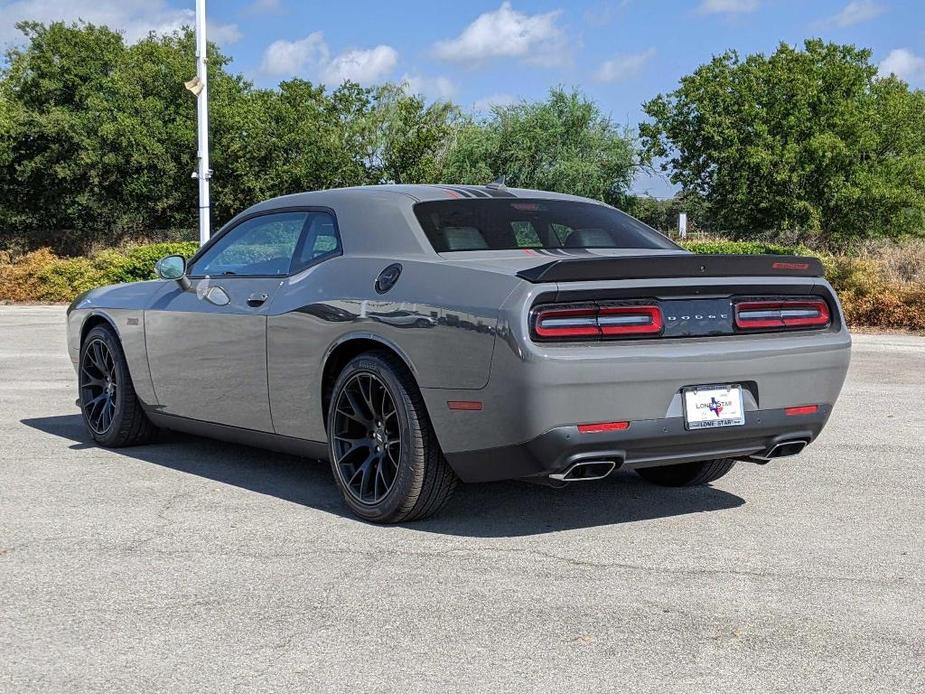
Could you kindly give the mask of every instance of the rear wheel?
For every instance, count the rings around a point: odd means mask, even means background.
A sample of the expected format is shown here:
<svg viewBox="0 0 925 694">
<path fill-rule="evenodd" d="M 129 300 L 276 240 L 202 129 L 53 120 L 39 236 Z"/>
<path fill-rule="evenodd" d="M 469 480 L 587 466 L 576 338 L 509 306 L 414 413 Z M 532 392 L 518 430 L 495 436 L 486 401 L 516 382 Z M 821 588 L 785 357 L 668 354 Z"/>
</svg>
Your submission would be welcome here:
<svg viewBox="0 0 925 694">
<path fill-rule="evenodd" d="M 697 462 L 655 467 L 640 468 L 635 471 L 646 481 L 663 486 L 675 487 L 703 485 L 714 481 L 725 475 L 733 468 L 735 461 L 729 458 Z"/>
<path fill-rule="evenodd" d="M 121 344 L 111 327 L 101 325 L 90 330 L 83 342 L 80 350 L 78 383 L 80 407 L 86 427 L 93 439 L 102 446 L 116 448 L 149 442 L 156 430 L 145 414 L 136 395 Z"/>
<path fill-rule="evenodd" d="M 441 452 L 415 382 L 403 363 L 388 353 L 371 352 L 358 356 L 348 363 L 338 377 L 333 389 L 327 422 L 330 458 L 334 477 L 347 503 L 355 514 L 369 521 L 391 523 L 422 519 L 435 513 L 448 501 L 458 480 Z"/>
</svg>

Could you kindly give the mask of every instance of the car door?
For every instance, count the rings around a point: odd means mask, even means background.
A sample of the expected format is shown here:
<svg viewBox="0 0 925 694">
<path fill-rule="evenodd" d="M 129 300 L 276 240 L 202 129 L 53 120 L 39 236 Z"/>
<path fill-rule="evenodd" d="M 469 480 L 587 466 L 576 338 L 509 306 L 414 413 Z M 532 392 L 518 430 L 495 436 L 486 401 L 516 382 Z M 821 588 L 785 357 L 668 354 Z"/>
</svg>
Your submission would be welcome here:
<svg viewBox="0 0 925 694">
<path fill-rule="evenodd" d="M 266 432 L 273 431 L 267 381 L 266 322 L 271 303 L 283 280 L 289 275 L 295 250 L 305 229 L 309 213 L 303 210 L 259 214 L 245 219 L 226 231 L 193 260 L 188 271 L 191 287 L 185 291 L 176 283 L 168 282 L 151 309 L 145 312 L 145 332 L 149 364 L 160 413 Z"/>
</svg>

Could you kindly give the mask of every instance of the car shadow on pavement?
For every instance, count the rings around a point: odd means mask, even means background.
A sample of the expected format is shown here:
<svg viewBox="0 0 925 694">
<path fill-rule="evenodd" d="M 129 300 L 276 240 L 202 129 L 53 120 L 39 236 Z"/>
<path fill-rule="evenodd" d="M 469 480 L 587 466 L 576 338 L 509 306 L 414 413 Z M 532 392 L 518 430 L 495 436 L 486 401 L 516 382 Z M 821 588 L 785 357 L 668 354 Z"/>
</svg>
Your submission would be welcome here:
<svg viewBox="0 0 925 694">
<path fill-rule="evenodd" d="M 631 472 L 617 471 L 604 481 L 575 483 L 559 489 L 516 481 L 485 484 L 460 485 L 450 503 L 434 518 L 406 525 L 410 529 L 441 534 L 476 537 L 510 537 L 642 521 L 667 517 L 735 508 L 746 502 L 740 497 L 713 487 L 670 489 L 650 485 Z M 117 450 L 120 455 L 249 490 L 345 517 L 353 518 L 341 499 L 327 464 L 293 456 L 171 432 L 162 432 L 157 443 Z M 79 450 L 96 447 L 86 432 L 80 414 L 21 419 L 23 425 L 72 441 L 71 449 Z"/>
</svg>

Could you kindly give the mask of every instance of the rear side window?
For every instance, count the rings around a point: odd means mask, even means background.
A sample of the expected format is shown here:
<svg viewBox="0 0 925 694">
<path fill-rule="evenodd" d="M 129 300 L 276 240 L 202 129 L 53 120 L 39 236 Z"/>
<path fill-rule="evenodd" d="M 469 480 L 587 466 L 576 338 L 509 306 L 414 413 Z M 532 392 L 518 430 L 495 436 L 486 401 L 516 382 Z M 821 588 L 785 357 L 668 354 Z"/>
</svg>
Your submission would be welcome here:
<svg viewBox="0 0 925 694">
<path fill-rule="evenodd" d="M 293 263 L 291 272 L 296 273 L 313 264 L 329 257 L 341 254 L 341 248 L 340 239 L 334 217 L 326 212 L 312 212 L 308 220 Z"/>
<path fill-rule="evenodd" d="M 436 252 L 486 250 L 502 250 L 522 248 L 603 248 L 626 249 L 677 249 L 676 245 L 653 229 L 623 212 L 598 204 L 571 201 L 570 200 L 506 199 L 477 199 L 436 201 L 420 203 L 415 206 L 415 214 Z"/>
</svg>

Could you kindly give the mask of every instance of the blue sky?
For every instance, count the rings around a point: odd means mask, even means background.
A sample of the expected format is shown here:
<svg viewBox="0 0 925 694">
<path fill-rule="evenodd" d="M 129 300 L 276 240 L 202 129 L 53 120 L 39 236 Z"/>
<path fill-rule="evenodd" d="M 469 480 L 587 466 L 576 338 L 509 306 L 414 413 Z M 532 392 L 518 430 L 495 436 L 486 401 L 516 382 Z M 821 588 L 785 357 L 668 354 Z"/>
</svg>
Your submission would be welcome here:
<svg viewBox="0 0 925 694">
<path fill-rule="evenodd" d="M 449 98 L 470 109 L 487 109 L 491 104 L 541 98 L 552 85 L 576 86 L 597 101 L 616 122 L 633 126 L 643 117 L 639 104 L 660 92 L 673 89 L 679 78 L 716 54 L 733 47 L 743 53 L 773 51 L 779 42 L 797 43 L 814 36 L 868 47 L 884 72 L 894 71 L 915 86 L 925 87 L 925 3 L 920 0 L 571 0 L 533 0 L 446 2 L 424 0 L 301 2 L 294 0 L 207 0 L 211 35 L 234 60 L 232 67 L 267 88 L 293 75 L 331 84 L 347 77 L 366 83 L 405 80 L 429 98 Z M 81 18 L 123 30 L 130 41 L 152 29 L 163 31 L 192 21 L 194 1 L 162 0 L 0 0 L 0 43 L 16 41 L 15 22 L 23 18 L 44 20 Z M 637 181 L 636 190 L 661 196 L 670 194 L 670 186 L 656 178 Z"/>
</svg>

